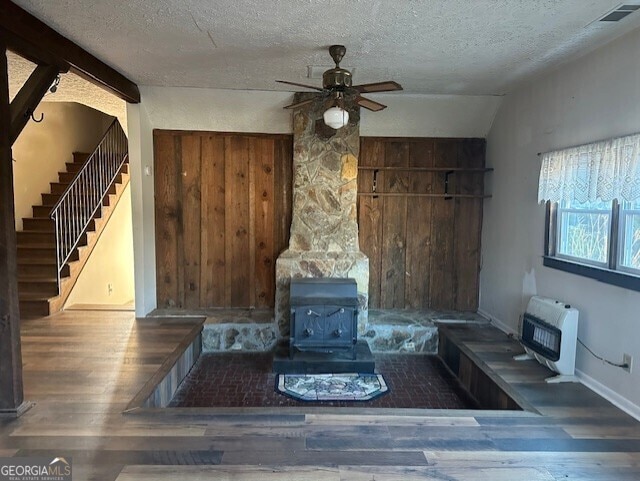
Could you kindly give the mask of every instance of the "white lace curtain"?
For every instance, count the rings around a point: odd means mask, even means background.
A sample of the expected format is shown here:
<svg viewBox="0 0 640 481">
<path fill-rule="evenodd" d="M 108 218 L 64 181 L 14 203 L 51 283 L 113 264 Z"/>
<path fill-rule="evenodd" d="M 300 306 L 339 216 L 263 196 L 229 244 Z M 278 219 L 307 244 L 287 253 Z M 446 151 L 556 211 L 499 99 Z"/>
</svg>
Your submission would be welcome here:
<svg viewBox="0 0 640 481">
<path fill-rule="evenodd" d="M 538 199 L 540 203 L 547 201 L 555 202 L 566 201 L 584 202 L 591 201 L 610 201 L 614 199 L 632 201 L 640 199 L 640 134 L 628 136 L 551 152 L 543 154 L 539 183 Z"/>
</svg>

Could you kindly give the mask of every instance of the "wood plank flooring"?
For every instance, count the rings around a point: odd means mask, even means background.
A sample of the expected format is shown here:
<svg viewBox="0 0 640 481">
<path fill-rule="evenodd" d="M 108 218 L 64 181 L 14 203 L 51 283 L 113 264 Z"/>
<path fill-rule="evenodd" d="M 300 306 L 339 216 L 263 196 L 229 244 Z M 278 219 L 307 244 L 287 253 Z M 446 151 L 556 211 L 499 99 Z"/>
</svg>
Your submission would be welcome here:
<svg viewBox="0 0 640 481">
<path fill-rule="evenodd" d="M 640 477 L 640 424 L 580 384 L 549 386 L 541 381 L 548 372 L 534 363 L 512 364 L 509 359 L 519 346 L 494 328 L 460 328 L 455 334 L 499 375 L 510 375 L 510 384 L 540 412 L 379 410 L 363 408 L 197 409 L 145 410 L 124 416 L 121 411 L 193 327 L 193 322 L 171 319 L 135 320 L 130 312 L 71 311 L 47 318 L 25 321 L 22 327 L 25 397 L 36 405 L 18 420 L 0 419 L 0 456 L 63 456 L 73 458 L 74 480 L 126 481 L 159 480 L 206 480 L 387 481 L 411 480 L 637 481 Z"/>
</svg>

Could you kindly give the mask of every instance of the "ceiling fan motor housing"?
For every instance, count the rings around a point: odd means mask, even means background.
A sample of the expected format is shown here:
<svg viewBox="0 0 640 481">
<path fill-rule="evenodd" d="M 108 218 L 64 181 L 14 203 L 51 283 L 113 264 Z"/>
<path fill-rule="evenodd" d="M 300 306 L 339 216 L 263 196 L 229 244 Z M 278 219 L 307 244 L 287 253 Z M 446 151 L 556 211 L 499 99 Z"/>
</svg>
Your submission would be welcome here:
<svg viewBox="0 0 640 481">
<path fill-rule="evenodd" d="M 348 70 L 337 67 L 328 70 L 324 72 L 323 77 L 323 88 L 333 90 L 343 90 L 352 86 L 352 75 Z"/>
</svg>

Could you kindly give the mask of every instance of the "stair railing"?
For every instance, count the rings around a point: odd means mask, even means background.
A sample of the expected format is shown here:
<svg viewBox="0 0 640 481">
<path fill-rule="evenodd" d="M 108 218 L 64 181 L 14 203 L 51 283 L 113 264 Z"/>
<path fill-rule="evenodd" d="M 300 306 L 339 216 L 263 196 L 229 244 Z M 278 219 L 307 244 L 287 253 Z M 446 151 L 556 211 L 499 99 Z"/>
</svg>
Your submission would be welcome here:
<svg viewBox="0 0 640 481">
<path fill-rule="evenodd" d="M 50 212 L 50 216 L 54 223 L 55 232 L 57 273 L 59 291 L 62 270 L 78 245 L 89 224 L 102 205 L 104 198 L 122 167 L 128 155 L 128 140 L 119 122 L 115 119 L 96 148 L 89 156 Z"/>
</svg>

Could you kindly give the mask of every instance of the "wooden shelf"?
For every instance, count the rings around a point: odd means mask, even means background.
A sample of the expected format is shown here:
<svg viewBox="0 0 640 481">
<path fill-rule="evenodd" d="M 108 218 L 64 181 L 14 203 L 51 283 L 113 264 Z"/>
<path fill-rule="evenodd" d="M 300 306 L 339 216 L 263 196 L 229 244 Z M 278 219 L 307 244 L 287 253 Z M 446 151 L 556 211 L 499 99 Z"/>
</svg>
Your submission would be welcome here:
<svg viewBox="0 0 640 481">
<path fill-rule="evenodd" d="M 453 198 L 465 198 L 480 199 L 491 198 L 491 195 L 473 194 L 460 194 L 438 193 L 427 193 L 405 192 L 358 192 L 358 196 L 376 196 L 387 197 L 394 196 L 417 197 L 423 197 L 444 198 L 448 199 Z"/>
<path fill-rule="evenodd" d="M 417 197 L 427 197 L 451 199 L 456 198 L 464 198 L 481 199 L 490 198 L 492 195 L 478 194 L 459 194 L 449 193 L 449 182 L 450 176 L 456 173 L 484 173 L 493 171 L 493 168 L 475 168 L 453 167 L 383 167 L 361 166 L 359 170 L 369 171 L 373 171 L 373 183 L 371 192 L 359 192 L 358 196 L 381 196 L 385 197 L 394 196 Z M 379 171 L 396 171 L 419 172 L 440 172 L 444 173 L 444 192 L 440 193 L 400 192 L 378 192 L 377 189 Z"/>
<path fill-rule="evenodd" d="M 386 167 L 364 166 L 359 166 L 358 169 L 368 171 L 393 171 L 436 172 L 490 172 L 494 170 L 493 168 L 475 168 L 453 167 Z"/>
</svg>

